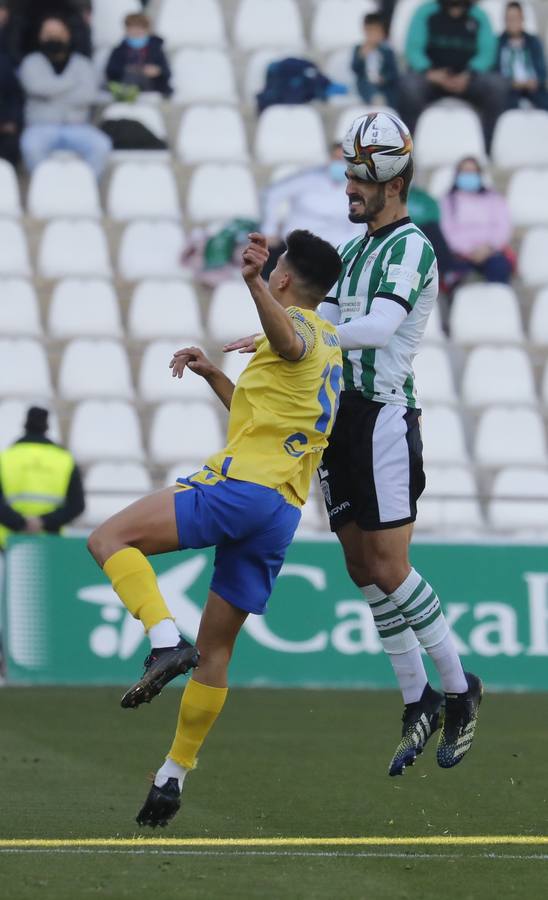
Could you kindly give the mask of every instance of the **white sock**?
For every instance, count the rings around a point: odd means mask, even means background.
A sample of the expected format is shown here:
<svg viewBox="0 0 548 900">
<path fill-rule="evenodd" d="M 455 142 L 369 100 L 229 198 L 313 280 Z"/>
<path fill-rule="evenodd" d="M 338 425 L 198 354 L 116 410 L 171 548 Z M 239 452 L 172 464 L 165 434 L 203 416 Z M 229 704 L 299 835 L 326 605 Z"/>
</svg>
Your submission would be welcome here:
<svg viewBox="0 0 548 900">
<path fill-rule="evenodd" d="M 421 697 L 428 680 L 422 659 L 420 647 L 418 646 L 403 653 L 397 654 L 388 654 L 400 687 L 405 705 L 406 704 L 418 701 Z"/>
<path fill-rule="evenodd" d="M 179 786 L 179 790 L 182 791 L 184 780 L 189 770 L 180 765 L 170 758 L 168 757 L 156 774 L 154 779 L 154 783 L 157 787 L 161 787 L 165 785 L 168 779 L 174 777 L 178 779 Z"/>
<path fill-rule="evenodd" d="M 170 618 L 166 618 L 150 628 L 148 634 L 152 648 L 157 649 L 168 647 L 173 647 L 177 645 L 181 636 L 174 621 Z"/>
<path fill-rule="evenodd" d="M 468 690 L 468 686 L 462 665 L 459 657 L 451 634 L 447 633 L 445 637 L 438 643 L 434 646 L 425 648 L 428 654 L 432 660 L 440 676 L 442 686 L 444 691 L 450 693 L 463 693 Z"/>
</svg>

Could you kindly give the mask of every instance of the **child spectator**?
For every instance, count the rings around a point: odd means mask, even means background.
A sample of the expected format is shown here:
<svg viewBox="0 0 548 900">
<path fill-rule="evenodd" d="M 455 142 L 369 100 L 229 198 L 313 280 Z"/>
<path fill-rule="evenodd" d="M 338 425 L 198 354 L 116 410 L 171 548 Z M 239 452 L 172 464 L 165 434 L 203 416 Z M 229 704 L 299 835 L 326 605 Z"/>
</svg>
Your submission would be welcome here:
<svg viewBox="0 0 548 900">
<path fill-rule="evenodd" d="M 108 82 L 114 86 L 115 92 L 119 85 L 136 88 L 140 91 L 160 93 L 167 97 L 171 95 L 172 89 L 169 82 L 171 75 L 169 64 L 163 49 L 163 39 L 151 33 L 150 17 L 142 13 L 128 14 L 125 19 L 126 37 L 112 52 L 107 64 L 106 73 Z"/>
<path fill-rule="evenodd" d="M 388 43 L 385 23 L 381 15 L 376 12 L 365 15 L 363 22 L 364 30 L 364 38 L 363 43 L 355 47 L 352 60 L 352 68 L 357 78 L 357 89 L 363 100 L 369 103 L 381 96 L 381 101 L 393 108 L 397 108 L 398 102 L 398 71 L 395 53 Z"/>
<path fill-rule="evenodd" d="M 509 2 L 506 7 L 505 30 L 499 38 L 497 57 L 497 68 L 501 75 L 510 82 L 511 88 L 508 98 L 508 108 L 517 108 L 523 100 L 528 101 L 537 108 L 548 110 L 548 93 L 546 89 L 546 64 L 543 46 L 539 38 L 524 31 L 524 18 L 521 2 Z"/>
</svg>

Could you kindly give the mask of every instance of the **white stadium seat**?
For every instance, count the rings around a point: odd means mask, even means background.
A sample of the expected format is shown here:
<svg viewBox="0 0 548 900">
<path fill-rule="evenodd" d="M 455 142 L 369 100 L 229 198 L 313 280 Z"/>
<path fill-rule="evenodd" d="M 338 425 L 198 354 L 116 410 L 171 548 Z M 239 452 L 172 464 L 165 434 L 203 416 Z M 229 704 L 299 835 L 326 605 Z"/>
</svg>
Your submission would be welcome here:
<svg viewBox="0 0 548 900">
<path fill-rule="evenodd" d="M 459 414 L 452 408 L 445 406 L 429 406 L 423 410 L 421 421 L 421 427 L 424 449 L 424 459 L 429 464 L 464 464 L 468 462 L 468 457 L 463 426 Z"/>
<path fill-rule="evenodd" d="M 196 168 L 191 175 L 187 197 L 187 213 L 189 218 L 195 222 L 206 222 L 214 220 L 229 220 L 236 217 L 259 219 L 259 203 L 252 172 L 247 166 L 232 164 L 222 165 L 223 185 L 222 190 L 219 189 L 219 164 L 207 163 Z"/>
<path fill-rule="evenodd" d="M 537 226 L 530 229 L 526 232 L 519 249 L 518 264 L 518 270 L 519 274 L 527 286 L 538 286 L 548 283 L 548 227 Z"/>
<path fill-rule="evenodd" d="M 457 530 L 476 530 L 482 527 L 483 522 L 477 495 L 477 489 L 473 473 L 468 466 L 428 466 L 426 490 L 418 502 L 418 513 L 416 526 L 419 531 Z"/>
<path fill-rule="evenodd" d="M 506 196 L 509 206 L 513 224 L 519 227 L 537 225 L 548 225 L 548 210 L 545 198 L 548 194 L 548 169 L 542 170 L 527 168 L 513 173 L 510 180 Z M 548 153 L 546 161 L 548 164 Z"/>
<path fill-rule="evenodd" d="M 398 54 L 403 55 L 405 48 L 410 22 L 416 10 L 419 6 L 424 5 L 424 0 L 399 0 L 394 5 L 394 10 L 390 30 L 390 42 Z"/>
<path fill-rule="evenodd" d="M 173 84 L 175 93 L 173 98 L 175 102 L 186 104 L 207 102 L 216 103 L 234 103 L 238 100 L 233 68 L 229 56 L 223 51 L 216 49 L 200 49 L 191 48 L 178 51 L 172 60 Z M 212 123 L 212 134 L 214 131 L 214 123 Z"/>
<path fill-rule="evenodd" d="M 432 171 L 428 185 L 428 191 L 435 199 L 439 200 L 449 192 L 453 185 L 455 180 L 455 168 L 454 164 L 440 166 Z"/>
<path fill-rule="evenodd" d="M 0 452 L 22 436 L 28 408 L 40 399 L 33 397 L 33 403 L 28 400 L 14 399 L 0 401 Z M 49 409 L 49 427 L 47 435 L 53 441 L 60 442 L 60 432 L 58 419 L 56 413 Z M 39 405 L 47 408 L 51 405 L 47 402 L 41 401 Z"/>
<path fill-rule="evenodd" d="M 536 296 L 532 308 L 529 323 L 529 339 L 533 345 L 544 347 L 548 347 L 548 288 L 543 288 Z"/>
<path fill-rule="evenodd" d="M 269 0 L 240 0 L 236 13 L 233 31 L 235 44 L 238 49 L 245 51 L 250 51 L 262 47 L 283 46 L 286 51 L 284 55 L 288 56 L 292 55 L 290 51 L 302 50 L 304 43 L 302 24 L 298 4 L 293 0 L 278 0 L 274 3 Z"/>
<path fill-rule="evenodd" d="M 162 37 L 166 43 L 167 48 L 171 50 L 182 45 L 204 47 L 223 46 L 226 40 L 224 24 L 221 9 L 218 0 L 163 0 L 155 24 L 155 33 Z"/>
<path fill-rule="evenodd" d="M 29 276 L 31 272 L 28 249 L 25 235 L 19 223 L 0 218 L 0 276 Z"/>
<path fill-rule="evenodd" d="M 139 218 L 180 218 L 180 211 L 176 180 L 172 169 L 168 164 L 151 162 L 126 162 L 118 165 L 113 172 L 108 191 L 107 207 L 109 216 L 115 221 L 121 222 Z"/>
<path fill-rule="evenodd" d="M 522 166 L 546 166 L 547 162 L 546 148 L 548 144 L 548 116 L 544 110 L 518 110 L 505 111 L 498 120 L 495 129 L 491 154 L 494 163 L 497 168 L 508 169 L 516 169 Z"/>
<path fill-rule="evenodd" d="M 13 166 L 4 159 L 0 159 L 0 217 L 19 217 L 22 211 L 21 206 L 19 186 L 15 170 Z"/>
<path fill-rule="evenodd" d="M 99 462 L 90 466 L 84 479 L 86 494 L 86 508 L 83 518 L 87 526 L 96 526 L 120 510 L 152 490 L 152 485 L 149 473 L 141 463 L 135 462 Z"/>
<path fill-rule="evenodd" d="M 80 217 L 97 218 L 101 216 L 101 207 L 96 178 L 90 166 L 80 159 L 64 159 L 50 158 L 39 164 L 34 170 L 31 176 L 27 203 L 29 214 L 35 219 L 46 219 L 58 217 Z"/>
<path fill-rule="evenodd" d="M 255 104 L 256 100 L 256 95 L 264 88 L 268 66 L 273 62 L 284 58 L 286 55 L 284 48 L 271 48 L 257 50 L 250 54 L 246 66 L 244 78 L 244 93 L 246 101 L 251 104 Z"/>
<path fill-rule="evenodd" d="M 535 468 L 525 469 L 514 467 L 501 470 L 496 474 L 492 487 L 488 513 L 490 525 L 497 530 L 506 531 L 527 530 L 534 531 L 536 537 L 539 529 L 546 533 L 548 520 L 548 470 Z"/>
<path fill-rule="evenodd" d="M 436 302 L 432 308 L 430 315 L 428 319 L 425 332 L 423 338 L 424 342 L 430 344 L 445 344 L 446 340 L 446 337 L 442 329 L 441 318 L 439 306 Z"/>
<path fill-rule="evenodd" d="M 445 100 L 428 107 L 419 118 L 414 136 L 415 154 L 419 166 L 429 168 L 449 164 L 454 164 L 464 157 L 471 156 L 481 159 L 485 158 L 485 148 L 483 135 L 478 115 L 469 107 L 459 101 Z"/>
<path fill-rule="evenodd" d="M 548 363 L 546 363 L 543 371 L 541 388 L 541 392 L 542 402 L 545 408 L 548 408 Z"/>
<path fill-rule="evenodd" d="M 158 338 L 169 338 L 177 342 L 182 334 L 195 340 L 202 339 L 203 331 L 199 301 L 192 286 L 180 280 L 161 281 L 147 280 L 137 285 L 132 297 L 128 314 L 128 328 L 130 336 L 138 340 L 152 340 Z"/>
<path fill-rule="evenodd" d="M 139 280 L 147 278 L 179 278 L 183 273 L 181 258 L 185 244 L 185 237 L 182 228 L 174 222 L 165 222 L 135 221 L 128 225 L 124 231 L 119 249 L 118 270 L 122 278 L 129 280 Z"/>
<path fill-rule="evenodd" d="M 222 449 L 224 445 L 224 439 L 216 412 L 210 404 L 197 403 L 168 402 L 161 405 L 155 410 L 150 431 L 150 455 L 154 462 L 163 465 L 170 465 L 185 459 L 192 460 L 199 458 L 205 458 Z"/>
<path fill-rule="evenodd" d="M 147 403 L 156 403 L 166 400 L 212 399 L 214 395 L 205 379 L 197 375 L 190 370 L 185 371 L 181 379 L 172 376 L 169 364 L 174 351 L 193 343 L 187 338 L 178 338 L 167 341 L 154 341 L 145 347 L 142 357 L 138 381 L 138 389 L 140 397 Z"/>
<path fill-rule="evenodd" d="M 211 162 L 215 161 L 224 165 L 231 162 L 245 162 L 248 158 L 247 143 L 243 119 L 238 109 L 228 106 L 210 106 L 194 105 L 185 110 L 182 117 L 176 142 L 178 155 L 183 163 L 192 164 Z M 220 139 L 212 139 L 212 132 Z"/>
<path fill-rule="evenodd" d="M 38 341 L 28 338 L 0 338 L 0 397 L 28 397 L 32 399 L 49 398 L 52 394 L 49 365 L 44 348 Z"/>
<path fill-rule="evenodd" d="M 320 51 L 324 52 L 345 46 L 351 47 L 361 40 L 363 14 L 377 11 L 377 3 L 372 0 L 324 0 L 315 9 L 311 32 L 311 42 L 313 47 Z"/>
<path fill-rule="evenodd" d="M 207 330 L 213 341 L 221 344 L 249 334 L 262 332 L 262 327 L 254 304 L 244 283 L 239 280 L 225 282 L 216 287 L 213 294 L 208 317 Z"/>
<path fill-rule="evenodd" d="M 92 34 L 94 47 L 101 46 L 113 46 L 122 40 L 124 36 L 124 19 L 127 14 L 132 13 L 142 12 L 142 4 L 137 0 L 93 0 Z"/>
<path fill-rule="evenodd" d="M 322 70 L 326 76 L 335 82 L 346 86 L 348 93 L 345 95 L 337 95 L 337 102 L 343 102 L 345 105 L 349 103 L 355 104 L 360 102 L 359 94 L 357 93 L 356 80 L 356 76 L 351 67 L 353 50 L 348 47 L 343 47 L 331 52 L 327 58 Z"/>
<path fill-rule="evenodd" d="M 242 354 L 237 351 L 233 351 L 225 354 L 223 357 L 222 366 L 222 370 L 227 377 L 235 384 L 240 376 L 247 366 L 253 357 L 253 354 Z"/>
<path fill-rule="evenodd" d="M 493 31 L 497 36 L 505 30 L 505 11 L 506 3 L 499 0 L 480 0 L 478 6 L 486 13 L 490 20 Z M 530 33 L 537 34 L 538 30 L 538 25 L 534 5 L 529 2 L 521 2 L 524 15 L 524 30 Z"/>
<path fill-rule="evenodd" d="M 301 509 L 301 518 L 296 532 L 300 537 L 304 536 L 307 532 L 317 532 L 322 531 L 329 532 L 329 524 L 324 504 L 319 499 L 317 495 L 311 492 L 305 504 Z"/>
<path fill-rule="evenodd" d="M 95 337 L 120 337 L 122 333 L 120 310 L 116 294 L 110 281 L 99 279 L 86 279 L 68 278 L 58 282 L 55 286 L 50 302 L 48 318 L 48 330 L 51 337 L 64 340 L 78 336 Z"/>
<path fill-rule="evenodd" d="M 18 278 L 8 279 L 0 280 L 0 334 L 5 335 L 38 336 L 42 334 L 38 301 L 34 287 L 31 282 Z"/>
<path fill-rule="evenodd" d="M 477 346 L 469 353 L 464 369 L 462 383 L 462 395 L 464 403 L 471 408 L 491 405 L 513 403 L 536 404 L 536 396 L 532 368 L 527 354 L 522 348 L 502 346 Z"/>
<path fill-rule="evenodd" d="M 132 405 L 123 401 L 104 401 L 86 400 L 77 405 L 72 417 L 69 436 L 69 446 L 76 459 L 83 464 L 95 461 L 120 460 L 142 460 L 144 456 L 139 420 Z"/>
<path fill-rule="evenodd" d="M 434 403 L 453 403 L 456 399 L 453 376 L 448 355 L 444 348 L 427 345 L 420 349 L 418 354 L 414 361 L 415 381 L 419 402 L 427 404 Z"/>
<path fill-rule="evenodd" d="M 154 135 L 161 140 L 166 140 L 167 136 L 166 126 L 159 109 L 149 104 L 138 102 L 132 103 L 125 103 L 119 102 L 111 104 L 102 111 L 102 121 L 114 121 L 122 119 L 127 119 L 137 121 L 143 125 Z M 130 153 L 139 151 L 129 151 Z M 152 151 L 156 153 L 159 151 Z"/>
<path fill-rule="evenodd" d="M 459 344 L 468 345 L 480 343 L 521 343 L 524 339 L 523 328 L 518 300 L 512 287 L 501 284 L 476 283 L 461 287 L 455 293 L 451 308 L 450 323 L 450 332 L 452 340 Z"/>
<path fill-rule="evenodd" d="M 106 398 L 129 399 L 133 398 L 133 389 L 129 361 L 123 345 L 116 341 L 104 339 L 75 339 L 68 343 L 63 353 L 59 370 L 58 387 L 60 395 L 66 400 L 71 401 L 93 398 Z"/>
<path fill-rule="evenodd" d="M 534 410 L 517 407 L 497 407 L 486 410 L 479 419 L 475 439 L 475 458 L 478 463 L 487 467 L 495 467 L 520 464 L 525 465 L 543 465 L 546 461 L 546 442 L 544 426 L 540 414 Z"/>
<path fill-rule="evenodd" d="M 313 107 L 274 105 L 267 108 L 261 115 L 258 122 L 255 139 L 255 155 L 258 162 L 264 165 L 275 165 L 291 162 L 299 162 L 305 165 L 319 165 L 327 159 L 327 150 L 322 121 L 317 111 Z M 286 139 L 291 134 L 291 140 Z"/>
<path fill-rule="evenodd" d="M 48 222 L 43 233 L 38 255 L 38 269 L 41 276 L 48 279 L 61 278 L 67 276 L 110 277 L 111 271 L 107 242 L 104 232 L 98 223 L 86 220 L 76 221 L 62 219 Z"/>
</svg>

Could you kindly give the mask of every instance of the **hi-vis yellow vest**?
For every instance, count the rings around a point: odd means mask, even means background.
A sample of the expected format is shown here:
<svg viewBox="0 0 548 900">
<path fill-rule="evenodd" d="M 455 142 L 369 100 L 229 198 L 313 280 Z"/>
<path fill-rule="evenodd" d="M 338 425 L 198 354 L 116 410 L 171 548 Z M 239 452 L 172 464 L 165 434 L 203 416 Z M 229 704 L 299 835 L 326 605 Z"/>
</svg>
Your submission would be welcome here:
<svg viewBox="0 0 548 900">
<path fill-rule="evenodd" d="M 52 511 L 62 504 L 66 496 L 74 464 L 73 456 L 66 450 L 53 444 L 22 442 L 13 445 L 0 454 L 0 482 L 5 500 L 14 509 L 26 517 L 35 517 Z M 8 529 L 0 524 L 0 547 L 4 546 L 10 533 Z"/>
</svg>

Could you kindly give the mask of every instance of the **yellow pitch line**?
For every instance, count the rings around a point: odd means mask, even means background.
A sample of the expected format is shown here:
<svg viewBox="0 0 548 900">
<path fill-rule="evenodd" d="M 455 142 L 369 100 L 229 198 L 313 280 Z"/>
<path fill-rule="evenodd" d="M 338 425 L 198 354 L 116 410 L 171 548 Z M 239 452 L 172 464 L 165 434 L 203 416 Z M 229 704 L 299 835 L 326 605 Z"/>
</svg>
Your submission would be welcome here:
<svg viewBox="0 0 548 900">
<path fill-rule="evenodd" d="M 412 837 L 287 837 L 233 838 L 171 838 L 167 837 L 147 838 L 136 837 L 132 838 L 34 839 L 0 839 L 0 848 L 100 847 L 207 847 L 211 848 L 228 847 L 304 847 L 309 846 L 344 847 L 449 846 L 530 845 L 548 845 L 548 835 L 470 835 L 464 836 L 434 835 Z"/>
</svg>

